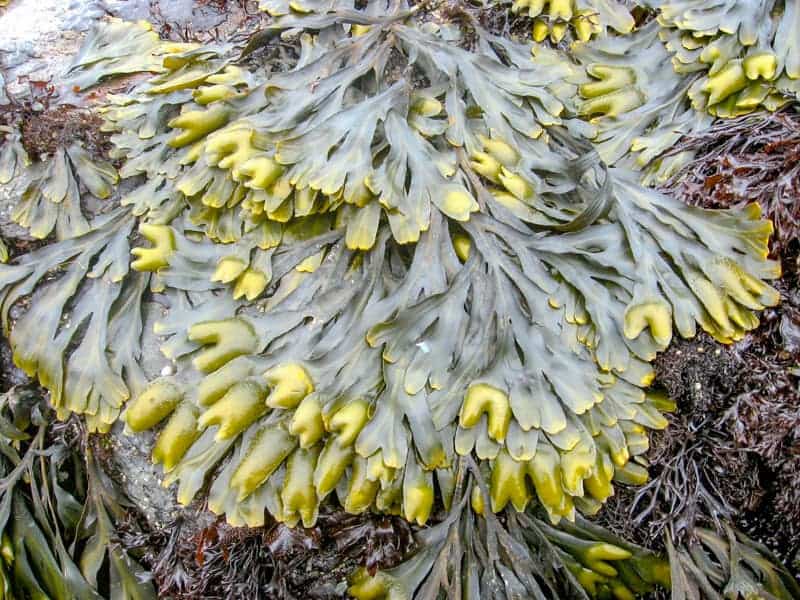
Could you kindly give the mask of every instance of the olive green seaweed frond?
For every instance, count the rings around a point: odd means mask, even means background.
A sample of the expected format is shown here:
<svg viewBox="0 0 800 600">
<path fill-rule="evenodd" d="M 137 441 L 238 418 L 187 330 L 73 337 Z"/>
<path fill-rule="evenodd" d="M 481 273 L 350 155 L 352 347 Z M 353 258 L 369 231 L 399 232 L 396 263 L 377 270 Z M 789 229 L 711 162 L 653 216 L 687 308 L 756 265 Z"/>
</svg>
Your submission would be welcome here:
<svg viewBox="0 0 800 600">
<path fill-rule="evenodd" d="M 541 42 L 548 38 L 554 43 L 560 43 L 569 32 L 571 40 L 585 42 L 609 29 L 621 34 L 627 34 L 633 30 L 635 23 L 634 19 L 625 3 L 618 0 L 512 0 L 511 5 L 512 13 L 533 18 L 532 37 L 535 42 Z"/>
<path fill-rule="evenodd" d="M 691 0 L 684 2 L 655 1 L 644 3 L 658 11 L 658 18 L 623 36 L 605 35 L 572 46 L 567 54 L 540 46 L 533 46 L 534 63 L 563 63 L 571 58 L 578 63 L 568 80 L 577 86 L 577 92 L 562 91 L 561 97 L 578 96 L 574 102 L 566 102 L 570 110 L 588 120 L 595 130 L 587 136 L 592 138 L 604 160 L 610 164 L 642 170 L 644 183 L 663 183 L 678 171 L 690 157 L 688 153 L 664 154 L 683 136 L 707 129 L 714 117 L 733 117 L 761 109 L 774 111 L 796 100 L 800 91 L 800 82 L 797 64 L 800 59 L 800 44 L 795 43 L 800 14 L 796 4 L 740 0 L 708 4 Z"/>
<path fill-rule="evenodd" d="M 759 279 L 777 276 L 777 266 L 764 260 L 770 228 L 754 206 L 741 213 L 694 210 L 642 187 L 623 170 L 597 171 L 590 187 L 576 186 L 576 198 L 602 199 L 571 215 L 562 193 L 529 194 L 487 193 L 487 211 L 457 226 L 470 241 L 458 257 L 451 223 L 437 216 L 404 261 L 388 227 L 382 229 L 370 250 L 348 250 L 344 229 L 329 229 L 306 241 L 286 238 L 268 254 L 257 288 L 275 280 L 274 292 L 253 307 L 194 302 L 191 298 L 230 279 L 247 288 L 246 264 L 188 237 L 173 226 L 163 226 L 155 239 L 175 240 L 157 274 L 166 287 L 188 295 L 155 330 L 170 337 L 162 350 L 180 366 L 177 375 L 156 381 L 130 405 L 125 419 L 132 429 L 149 428 L 166 419 L 153 456 L 169 473 L 165 483 L 179 482 L 179 500 L 189 503 L 224 456 L 227 464 L 211 485 L 209 507 L 235 523 L 261 524 L 265 510 L 288 523 L 313 523 L 320 503 L 331 491 L 353 513 L 373 507 L 425 523 L 434 504 L 434 477 L 447 499 L 456 456 L 473 453 L 492 464 L 492 511 L 511 505 L 522 511 L 535 496 L 554 520 L 574 517 L 576 507 L 593 514 L 612 492 L 612 481 L 645 482 L 647 468 L 635 458 L 647 449 L 647 430 L 667 424 L 659 413 L 671 404 L 643 390 L 653 378 L 648 362 L 671 341 L 673 322 L 683 336 L 694 336 L 696 324 L 726 343 L 758 324 L 753 310 L 777 302 L 777 293 Z M 508 190 L 533 189 L 537 174 L 519 166 L 503 175 Z M 553 155 L 553 173 L 569 169 Z"/>
<path fill-rule="evenodd" d="M 493 514 L 484 512 L 481 499 L 487 491 L 476 465 L 472 463 L 469 475 L 463 476 L 467 469 L 462 465 L 459 486 L 474 489 L 472 494 L 460 494 L 444 521 L 417 534 L 417 551 L 397 567 L 371 575 L 361 568 L 352 575 L 348 591 L 356 600 L 462 597 L 496 600 L 519 597 L 543 599 L 550 598 L 633 598 L 655 590 L 657 586 L 669 588 L 669 565 L 665 559 L 645 549 L 626 542 L 581 517 L 573 524 L 549 525 L 534 509 L 519 513 L 507 511 L 503 522 Z"/>
<path fill-rule="evenodd" d="M 24 190 L 12 213 L 13 221 L 28 229 L 33 237 L 43 239 L 55 232 L 57 239 L 69 239 L 86 233 L 90 228 L 82 206 L 82 188 L 96 198 L 103 200 L 108 199 L 119 179 L 116 168 L 108 161 L 89 152 L 80 138 L 58 143 L 48 153 L 33 161 L 23 145 L 22 123 L 14 123 L 0 128 L 0 185 L 7 185 L 19 178 L 23 181 Z"/>
<path fill-rule="evenodd" d="M 58 239 L 70 239 L 89 231 L 89 224 L 82 210 L 79 185 L 83 185 L 91 194 L 100 199 L 107 199 L 112 193 L 112 187 L 119 179 L 116 169 L 111 163 L 91 156 L 78 141 L 65 148 L 57 148 L 51 157 L 39 163 L 12 216 L 17 223 L 29 229 L 35 238 L 46 238 L 54 230 Z"/>
<path fill-rule="evenodd" d="M 578 62 L 560 61 L 550 48 L 531 55 L 531 44 L 498 37 L 470 21 L 470 40 L 414 18 L 420 6 L 380 0 L 363 7 L 333 2 L 263 2 L 275 18 L 246 44 L 219 43 L 178 48 L 153 40 L 146 27 L 113 22 L 95 31 L 73 67 L 90 84 L 122 70 L 155 72 L 100 107 L 121 175 L 133 183 L 108 213 L 87 220 L 88 227 L 0 268 L 0 305 L 16 363 L 48 388 L 59 417 L 82 413 L 91 428 L 106 431 L 121 412 L 128 433 L 156 430 L 152 456 L 184 505 L 199 497 L 233 525 L 263 526 L 267 514 L 290 525 L 314 526 L 325 498 L 336 498 L 345 511 L 395 513 L 424 526 L 441 507 L 455 514 L 429 531 L 441 549 L 470 516 L 465 545 L 477 526 L 466 507 L 464 465 L 475 461 L 487 482 L 482 511 L 488 524 L 501 512 L 524 522 L 533 511 L 553 524 L 575 521 L 577 529 L 536 525 L 536 539 L 511 544 L 548 545 L 580 590 L 646 587 L 660 579 L 635 570 L 640 549 L 588 548 L 581 514 L 594 515 L 619 485 L 647 481 L 648 430 L 664 428 L 673 403 L 649 387 L 655 375 L 650 363 L 677 333 L 690 338 L 700 328 L 726 344 L 738 340 L 758 324 L 758 311 L 779 301 L 768 281 L 780 275 L 779 265 L 767 258 L 771 226 L 755 204 L 736 211 L 692 208 L 639 184 L 641 174 L 626 168 L 630 147 L 648 163 L 696 124 L 695 112 L 667 87 L 676 80 L 688 85 L 696 75 L 673 74 L 660 83 L 657 70 L 670 60 L 653 25 L 613 43 L 602 37 L 587 43 Z M 171 374 L 148 378 L 141 368 L 143 304 L 153 293 L 163 309 L 154 326 Z M 143 45 L 156 66 L 116 57 L 120 43 L 126 53 Z M 406 584 L 409 593 L 429 575 L 421 568 Z M 429 585 L 433 590 L 447 567 L 444 554 Z M 666 103 L 675 118 L 662 121 L 657 104 Z M 9 317 L 24 300 L 28 308 L 17 320 Z M 500 564 L 492 577 L 513 582 Z M 597 151 L 583 136 L 595 129 Z M 519 584 L 530 591 L 536 583 L 530 576 Z M 63 164 L 81 162 L 65 150 Z"/>
<path fill-rule="evenodd" d="M 138 364 L 141 330 L 142 296 L 148 286 L 148 275 L 128 274 L 129 256 L 128 236 L 133 220 L 118 211 L 95 220 L 95 229 L 79 237 L 56 243 L 25 255 L 0 272 L 2 320 L 14 352 L 14 362 L 28 374 L 34 376 L 50 391 L 50 401 L 62 419 L 73 412 L 86 415 L 89 428 L 104 431 L 114 422 L 132 387 L 142 385 L 144 376 Z M 33 292 L 31 308 L 10 327 L 9 311 L 17 300 Z M 66 265 L 60 278 L 48 281 L 48 275 L 62 265 Z"/>
<path fill-rule="evenodd" d="M 720 597 L 718 590 L 726 598 L 775 598 L 779 600 L 789 600 L 800 597 L 800 587 L 795 579 L 766 547 L 726 524 L 722 535 L 704 528 L 696 528 L 693 540 L 684 547 L 676 547 L 667 539 L 673 594 L 673 598 L 680 600 L 701 597 Z"/>
<path fill-rule="evenodd" d="M 670 53 L 659 41 L 660 29 L 658 23 L 652 22 L 627 36 L 619 38 L 601 38 L 575 48 L 573 55 L 585 69 L 585 74 L 574 80 L 578 83 L 576 111 L 595 126 L 596 131 L 592 141 L 603 159 L 610 164 L 643 170 L 644 182 L 665 181 L 690 158 L 687 153 L 662 157 L 664 153 L 672 148 L 681 137 L 708 128 L 713 120 L 711 116 L 693 109 L 687 97 L 699 74 L 674 72 L 670 65 Z"/>
<path fill-rule="evenodd" d="M 85 90 L 97 85 L 103 78 L 146 72 L 159 72 L 163 70 L 162 63 L 165 55 L 190 49 L 195 45 L 162 41 L 149 23 L 143 21 L 129 22 L 118 19 L 112 19 L 98 23 L 85 42 L 76 56 L 73 65 L 67 72 L 66 84 L 77 90 Z"/>
<path fill-rule="evenodd" d="M 574 523 L 562 522 L 555 526 L 542 519 L 535 509 L 519 513 L 507 510 L 502 519 L 485 511 L 486 487 L 478 466 L 472 463 L 469 474 L 459 479 L 459 484 L 474 490 L 468 495 L 459 494 L 445 520 L 417 534 L 415 551 L 396 567 L 371 574 L 361 567 L 350 576 L 349 594 L 358 600 L 460 597 L 503 600 L 522 597 L 529 598 L 633 599 L 666 590 L 677 600 L 708 598 L 773 598 L 777 600 L 791 600 L 800 594 L 797 583 L 768 550 L 725 523 L 723 535 L 698 527 L 691 541 L 676 547 L 668 538 L 666 557 L 621 539 L 594 523 L 579 517 Z"/>
<path fill-rule="evenodd" d="M 775 110 L 796 98 L 800 90 L 800 44 L 797 33 L 800 26 L 800 7 L 797 3 L 772 0 L 716 0 L 712 2 L 701 0 L 646 0 L 646 4 L 658 10 L 658 21 L 663 27 L 661 35 L 671 53 L 676 70 L 683 72 L 699 72 L 703 74 L 688 91 L 694 107 L 719 117 L 730 117 L 748 113 L 760 107 L 769 110 Z"/>
<path fill-rule="evenodd" d="M 0 144 L 0 185 L 8 184 L 30 164 L 30 159 L 21 142 L 21 136 L 19 131 L 15 127 L 7 126 L 1 126 L 0 131 L 3 135 L 2 144 Z"/>
<path fill-rule="evenodd" d="M 92 600 L 111 597 L 148 600 L 156 597 L 147 572 L 116 543 L 115 525 L 123 516 L 122 501 L 98 467 L 90 449 L 83 446 L 86 440 L 77 424 L 55 424 L 51 419 L 52 413 L 36 390 L 13 388 L 0 396 L 0 438 L 2 487 L 0 495 L 0 595 L 4 598 L 49 598 L 55 600 Z"/>
</svg>

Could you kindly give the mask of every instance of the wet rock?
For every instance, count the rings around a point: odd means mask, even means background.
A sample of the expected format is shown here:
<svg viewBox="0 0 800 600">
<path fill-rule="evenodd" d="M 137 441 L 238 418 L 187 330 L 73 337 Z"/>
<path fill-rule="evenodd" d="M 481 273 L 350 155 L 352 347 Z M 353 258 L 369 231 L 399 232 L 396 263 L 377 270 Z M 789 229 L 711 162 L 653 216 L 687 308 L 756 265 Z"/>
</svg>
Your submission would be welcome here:
<svg viewBox="0 0 800 600">
<path fill-rule="evenodd" d="M 106 14 L 105 9 L 95 0 L 74 0 L 67 2 L 60 0 L 14 0 L 7 9 L 0 14 L 0 67 L 5 73 L 5 78 L 11 92 L 20 92 L 27 84 L 27 80 L 43 81 L 58 79 L 69 65 L 83 38 L 83 33 L 98 19 Z"/>
</svg>

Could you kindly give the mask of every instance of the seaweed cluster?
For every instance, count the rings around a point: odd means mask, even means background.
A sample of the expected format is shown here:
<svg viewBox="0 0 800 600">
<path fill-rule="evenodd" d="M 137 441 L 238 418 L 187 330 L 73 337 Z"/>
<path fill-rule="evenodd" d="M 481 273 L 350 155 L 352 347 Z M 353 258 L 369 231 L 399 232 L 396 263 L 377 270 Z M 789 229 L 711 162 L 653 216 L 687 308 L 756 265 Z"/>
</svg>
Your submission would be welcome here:
<svg viewBox="0 0 800 600">
<path fill-rule="evenodd" d="M 383 570 L 372 576 L 364 568 L 353 573 L 348 593 L 358 600 L 377 598 L 398 599 L 452 597 L 503 599 L 512 597 L 529 598 L 630 598 L 653 592 L 658 585 L 669 588 L 670 566 L 666 559 L 642 547 L 631 544 L 578 516 L 573 524 L 564 520 L 554 527 L 545 510 L 529 508 L 524 511 L 508 511 L 500 518 L 488 510 L 490 492 L 479 466 L 472 460 L 462 463 L 453 506 L 445 520 L 417 534 L 418 551 L 395 568 Z"/>
<path fill-rule="evenodd" d="M 789 110 L 718 123 L 706 133 L 684 140 L 674 151 L 690 148 L 698 154 L 667 187 L 687 202 L 707 207 L 737 206 L 757 199 L 777 227 L 771 243 L 772 252 L 780 257 L 786 271 L 778 286 L 782 296 L 781 306 L 765 312 L 762 325 L 740 343 L 730 348 L 719 347 L 706 337 L 674 344 L 656 360 L 657 379 L 679 403 L 677 414 L 669 416 L 670 426 L 651 438 L 649 454 L 651 482 L 640 488 L 628 489 L 615 496 L 598 520 L 617 534 L 657 549 L 664 547 L 665 533 L 675 545 L 693 555 L 710 528 L 717 531 L 716 549 L 726 548 L 725 521 L 735 523 L 741 530 L 735 538 L 765 559 L 778 564 L 772 553 L 796 575 L 800 565 L 797 527 L 798 441 L 797 371 L 798 347 L 794 340 L 798 321 L 797 272 L 797 198 L 800 188 L 795 162 L 800 140 L 797 135 L 797 115 Z M 745 595 L 750 583 L 738 576 L 728 587 Z M 746 567 L 748 577 L 777 580 Z M 787 576 L 779 567 L 776 571 L 784 580 Z"/>
<path fill-rule="evenodd" d="M 342 584 L 360 564 L 373 575 L 378 569 L 395 567 L 414 545 L 411 528 L 403 518 L 380 515 L 350 515 L 339 510 L 323 512 L 313 528 L 292 528 L 280 523 L 271 523 L 266 528 L 246 528 L 229 526 L 221 520 L 199 528 L 182 517 L 164 528 L 144 533 L 124 530 L 120 533 L 124 546 L 143 553 L 143 561 L 150 563 L 160 596 L 179 599 L 206 598 L 213 600 L 235 597 L 255 600 L 265 598 L 337 598 L 342 596 Z"/>
<path fill-rule="evenodd" d="M 176 43 L 162 40 L 147 24 L 110 21 L 93 30 L 69 71 L 67 85 L 84 93 L 109 79 L 133 75 L 125 92 L 97 97 L 91 113 L 101 116 L 109 147 L 97 156 L 68 136 L 30 166 L 20 124 L 7 125 L 0 153 L 0 178 L 31 177 L 14 218 L 37 237 L 57 239 L 0 269 L 0 315 L 18 366 L 46 387 L 59 420 L 79 414 L 91 431 L 107 432 L 119 418 L 129 434 L 157 430 L 152 456 L 184 505 L 200 497 L 232 526 L 316 526 L 329 497 L 349 513 L 394 514 L 420 526 L 438 522 L 417 537 L 422 550 L 394 570 L 355 578 L 350 593 L 359 598 L 465 591 L 473 597 L 555 596 L 630 597 L 669 583 L 663 558 L 602 531 L 581 517 L 596 514 L 618 485 L 644 484 L 648 478 L 649 431 L 666 428 L 674 402 L 649 387 L 655 377 L 650 362 L 671 343 L 674 328 L 684 338 L 703 330 L 721 343 L 733 343 L 758 325 L 758 312 L 779 302 L 779 293 L 766 282 L 781 274 L 767 247 L 773 227 L 756 204 L 717 210 L 688 206 L 639 182 L 653 172 L 673 172 L 687 159 L 653 165 L 679 136 L 706 123 L 661 69 L 693 85 L 699 75 L 674 74 L 669 47 L 658 41 L 669 13 L 621 38 L 634 24 L 615 1 L 578 3 L 514 2 L 557 42 L 570 22 L 579 41 L 571 53 L 497 35 L 483 28 L 471 10 L 450 7 L 463 17 L 459 28 L 420 18 L 429 2 L 261 2 L 272 19 L 245 42 Z M 171 367 L 160 374 L 145 371 L 141 338 L 150 322 Z M 612 20 L 596 31 L 589 10 Z"/>
<path fill-rule="evenodd" d="M 726 117 L 749 113 L 757 106 L 773 110 L 788 103 L 800 91 L 800 45 L 797 41 L 796 29 L 800 13 L 797 3 L 769 0 L 756 0 L 740 2 L 717 1 L 709 3 L 701 0 L 652 0 L 647 3 L 658 10 L 658 21 L 664 28 L 661 35 L 673 56 L 673 64 L 678 72 L 702 72 L 688 92 L 693 105 L 714 115 Z"/>
<path fill-rule="evenodd" d="M 797 294 L 798 274 L 798 216 L 796 199 L 800 193 L 800 176 L 796 158 L 800 149 L 799 122 L 796 114 L 788 110 L 768 115 L 761 115 L 717 125 L 705 135 L 686 140 L 685 144 L 696 148 L 701 157 L 691 163 L 670 186 L 688 202 L 710 206 L 732 206 L 756 197 L 777 227 L 771 243 L 772 252 L 781 259 L 786 273 L 777 287 L 781 293 L 781 305 L 766 312 L 762 326 L 730 352 L 734 363 L 736 392 L 721 405 L 727 437 L 756 464 L 755 472 L 760 480 L 755 490 L 756 502 L 737 506 L 738 521 L 751 537 L 757 538 L 797 569 L 798 561 L 797 499 L 800 417 L 797 400 L 797 366 L 800 355 L 797 333 L 800 322 L 800 299 Z"/>
<path fill-rule="evenodd" d="M 683 135 L 701 133 L 711 125 L 714 117 L 731 118 L 761 109 L 771 111 L 795 102 L 798 97 L 800 48 L 795 41 L 798 15 L 796 3 L 769 0 L 726 2 L 647 0 L 641 8 L 657 9 L 656 19 L 640 18 L 642 25 L 625 36 L 602 35 L 585 43 L 573 43 L 570 53 L 577 64 L 571 80 L 579 86 L 574 110 L 592 123 L 595 129 L 591 136 L 605 162 L 645 170 L 647 182 L 664 183 L 692 158 L 692 151 L 670 152 Z M 607 14 L 610 1 L 594 8 L 593 18 L 605 27 L 616 23 Z M 550 48 L 533 46 L 534 56 L 539 60 L 553 60 Z"/>
<path fill-rule="evenodd" d="M 95 599 L 113 597 L 146 600 L 156 597 L 149 574 L 122 546 L 116 534 L 115 525 L 124 516 L 123 500 L 99 468 L 87 443 L 85 428 L 75 420 L 65 423 L 54 422 L 51 410 L 37 389 L 14 388 L 0 395 L 0 453 L 0 536 L 0 598 Z"/>
</svg>

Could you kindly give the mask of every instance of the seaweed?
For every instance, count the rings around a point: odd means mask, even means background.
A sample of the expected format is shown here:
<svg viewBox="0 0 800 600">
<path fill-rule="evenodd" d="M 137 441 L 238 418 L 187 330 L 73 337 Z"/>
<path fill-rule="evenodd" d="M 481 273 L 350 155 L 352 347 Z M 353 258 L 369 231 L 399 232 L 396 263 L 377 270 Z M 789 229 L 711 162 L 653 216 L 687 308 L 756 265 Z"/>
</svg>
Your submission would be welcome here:
<svg viewBox="0 0 800 600">
<path fill-rule="evenodd" d="M 663 187 L 689 204 L 711 208 L 723 208 L 741 206 L 755 199 L 764 209 L 764 214 L 776 225 L 771 244 L 772 253 L 783 256 L 783 262 L 791 272 L 795 271 L 792 246 L 800 236 L 800 220 L 794 200 L 800 193 L 800 168 L 798 162 L 800 147 L 800 118 L 795 109 L 790 108 L 774 113 L 765 113 L 717 123 L 706 131 L 684 138 L 673 152 L 695 152 L 699 157 L 676 173 Z"/>
<path fill-rule="evenodd" d="M 2 559 L 0 563 L 0 583 L 4 597 L 55 598 L 53 599 L 119 597 L 145 600 L 156 597 L 146 572 L 118 543 L 114 524 L 124 513 L 124 503 L 100 472 L 86 443 L 85 428 L 76 421 L 54 423 L 51 411 L 38 390 L 27 388 L 13 388 L 0 396 L 2 464 L 3 477 L 0 483 L 0 528 L 2 532 Z"/>
<path fill-rule="evenodd" d="M 641 183 L 663 180 L 688 165 L 700 146 L 684 145 L 674 154 L 662 154 L 681 137 L 711 124 L 687 99 L 707 74 L 672 70 L 674 46 L 659 44 L 666 28 L 692 31 L 693 23 L 668 22 L 669 11 L 627 36 L 581 34 L 570 56 L 560 49 L 502 37 L 484 28 L 476 11 L 450 5 L 448 24 L 434 18 L 429 2 L 261 2 L 272 18 L 249 38 L 201 43 L 164 42 L 147 25 L 110 21 L 92 31 L 70 70 L 68 82 L 81 92 L 113 77 L 140 73 L 123 93 L 98 98 L 89 120 L 101 115 L 105 157 L 63 140 L 29 167 L 24 128 L 7 127 L 0 154 L 4 179 L 33 174 L 19 217 L 40 238 L 55 230 L 58 240 L 0 267 L 0 314 L 18 365 L 47 388 L 59 420 L 81 416 L 89 429 L 106 433 L 120 416 L 127 434 L 156 430 L 152 456 L 183 505 L 198 500 L 226 520 L 200 531 L 192 555 L 182 523 L 160 537 L 161 552 L 147 557 L 163 593 L 193 594 L 220 589 L 243 596 L 293 593 L 280 576 L 283 566 L 326 538 L 351 558 L 340 569 L 362 563 L 349 588 L 356 597 L 459 594 L 469 597 L 629 597 L 667 585 L 666 558 L 587 522 L 619 490 L 637 486 L 638 516 L 682 552 L 701 537 L 700 523 L 724 529 L 751 487 L 712 490 L 713 469 L 742 454 L 723 429 L 726 417 L 715 394 L 674 402 L 650 386 L 656 374 L 650 363 L 679 335 L 690 339 L 702 331 L 724 345 L 745 340 L 781 293 L 766 282 L 782 274 L 768 247 L 773 228 L 755 202 L 714 209 L 689 206 Z M 86 543 L 85 576 L 93 586 L 115 523 L 125 516 L 94 472 L 85 495 L 98 526 Z M 162 310 L 153 329 L 171 366 L 156 378 L 142 369 L 144 303 L 154 297 Z M 724 543 L 703 537 L 710 551 L 733 557 L 714 585 L 735 578 L 740 554 L 761 565 L 761 552 L 733 532 Z M 109 547 L 111 585 L 135 595 L 129 555 Z M 741 434 L 737 437 L 774 461 L 778 442 Z M 109 202 L 97 213 L 82 209 L 80 187 Z M 553 41 L 558 41 L 569 18 L 550 2 Z M 672 559 L 673 579 L 689 582 L 687 561 Z M 716 116 L 727 100 L 711 86 L 705 92 Z M 408 557 L 410 533 L 388 515 L 422 528 Z M 349 525 L 330 506 L 354 515 L 381 514 Z M 365 532 L 369 558 L 353 550 L 353 537 Z M 748 64 L 772 85 L 759 56 Z M 236 559 L 228 562 L 225 548 L 237 534 Z M 150 542 L 134 533 L 127 546 L 141 549 Z M 116 196 L 118 177 L 132 184 Z"/>
<path fill-rule="evenodd" d="M 623 541 L 579 516 L 573 525 L 562 521 L 557 527 L 550 525 L 544 511 L 507 511 L 498 517 L 487 510 L 490 501 L 487 486 L 477 464 L 469 459 L 460 459 L 453 505 L 445 520 L 417 534 L 418 551 L 395 568 L 380 571 L 372 577 L 363 568 L 353 575 L 349 592 L 354 598 L 434 598 L 441 597 L 499 598 L 524 597 L 542 599 L 551 598 L 627 597 L 652 591 L 659 585 L 669 586 L 669 566 L 665 559 L 645 549 Z"/>
<path fill-rule="evenodd" d="M 673 321 L 682 335 L 693 336 L 697 325 L 728 343 L 758 324 L 754 312 L 777 301 L 777 293 L 760 280 L 778 275 L 777 264 L 765 260 L 770 227 L 753 204 L 740 212 L 690 209 L 638 184 L 629 172 L 606 167 L 585 143 L 571 137 L 554 92 L 568 71 L 555 63 L 531 64 L 526 46 L 494 36 L 472 23 L 477 41 L 471 51 L 440 30 L 414 26 L 415 8 L 401 5 L 340 8 L 281 15 L 270 28 L 279 31 L 304 27 L 319 34 L 300 36 L 297 61 L 271 73 L 234 66 L 231 44 L 162 49 L 147 31 L 113 23 L 90 38 L 72 70 L 96 81 L 121 70 L 109 47 L 147 45 L 168 54 L 155 77 L 109 103 L 104 112 L 123 178 L 144 172 L 149 179 L 88 230 L 24 258 L 4 271 L 5 311 L 57 266 L 65 272 L 11 329 L 16 362 L 47 384 L 60 414 L 86 413 L 93 428 L 106 430 L 130 395 L 126 424 L 133 432 L 165 423 L 152 453 L 188 503 L 212 476 L 208 506 L 234 524 L 262 525 L 266 511 L 291 524 L 314 525 L 320 502 L 334 490 L 347 511 L 360 512 L 373 506 L 424 525 L 434 509 L 434 476 L 448 506 L 455 456 L 473 453 L 494 465 L 492 510 L 524 509 L 535 493 L 554 521 L 575 515 L 575 504 L 591 515 L 612 492 L 611 480 L 645 481 L 646 467 L 633 458 L 647 449 L 646 428 L 664 428 L 667 402 L 641 390 L 652 379 L 647 363 L 671 341 Z M 167 293 L 171 307 L 155 330 L 168 338 L 162 351 L 177 363 L 177 374 L 144 386 L 138 362 L 141 300 L 148 287 Z M 126 259 L 135 222 L 143 240 Z M 219 301 L 213 291 L 232 286 L 230 300 Z M 115 347 L 124 331 L 125 354 Z M 67 332 L 62 315 L 75 323 Z"/>
<path fill-rule="evenodd" d="M 344 598 L 342 585 L 353 570 L 361 566 L 371 573 L 396 566 L 413 547 L 412 528 L 402 518 L 375 514 L 349 515 L 339 510 L 325 509 L 313 528 L 291 527 L 275 522 L 260 528 L 233 528 L 221 520 L 199 527 L 181 517 L 164 528 L 148 532 L 122 530 L 123 543 L 126 548 L 144 553 L 143 561 L 150 566 L 161 595 L 177 598 L 228 598 L 232 597 L 261 598 Z"/>
<path fill-rule="evenodd" d="M 644 3 L 658 10 L 658 21 L 664 28 L 662 36 L 673 55 L 676 69 L 685 72 L 701 72 L 702 76 L 692 85 L 689 95 L 695 108 L 707 110 L 716 116 L 727 117 L 750 113 L 760 105 L 771 111 L 785 104 L 797 95 L 800 75 L 800 49 L 794 33 L 800 15 L 796 4 L 764 0 L 721 1 L 708 3 L 696 0 L 649 0 Z"/>
<path fill-rule="evenodd" d="M 108 199 L 119 179 L 115 166 L 107 160 L 109 145 L 107 137 L 99 131 L 100 120 L 96 113 L 70 105 L 50 106 L 54 87 L 40 82 L 31 86 L 27 97 L 13 97 L 9 106 L 0 112 L 0 133 L 4 134 L 0 150 L 0 184 L 6 184 L 25 173 L 29 180 L 12 214 L 13 220 L 30 231 L 31 235 L 38 239 L 46 239 L 54 230 L 58 239 L 73 238 L 87 232 L 89 227 L 82 201 L 82 189 L 98 199 Z"/>
<path fill-rule="evenodd" d="M 739 505 L 739 526 L 751 536 L 766 544 L 796 571 L 798 547 L 796 540 L 798 453 L 797 436 L 797 363 L 799 358 L 796 337 L 799 301 L 797 295 L 798 260 L 796 198 L 800 188 L 795 161 L 800 142 L 797 135 L 797 116 L 791 109 L 771 115 L 759 115 L 717 125 L 706 135 L 687 139 L 683 144 L 696 148 L 698 155 L 668 186 L 688 202 L 705 206 L 734 206 L 745 197 L 758 199 L 777 227 L 771 243 L 772 252 L 781 257 L 786 272 L 778 286 L 782 301 L 779 307 L 768 310 L 761 326 L 736 347 L 733 357 L 738 375 L 732 379 L 732 399 L 727 409 L 725 425 L 727 438 L 750 456 L 760 480 L 756 503 Z"/>
<path fill-rule="evenodd" d="M 675 344 L 656 361 L 657 380 L 679 404 L 668 429 L 653 436 L 649 453 L 651 481 L 642 489 L 623 489 L 600 516 L 601 522 L 620 535 L 655 548 L 662 548 L 664 531 L 669 531 L 676 547 L 691 542 L 695 528 L 709 529 L 726 540 L 725 523 L 733 523 L 750 538 L 767 547 L 795 576 L 798 571 L 797 518 L 797 375 L 798 347 L 794 342 L 798 310 L 797 283 L 797 238 L 795 204 L 798 188 L 793 156 L 797 153 L 796 116 L 791 110 L 717 123 L 708 133 L 686 138 L 673 151 L 690 150 L 698 155 L 664 186 L 688 203 L 709 207 L 728 207 L 756 198 L 777 226 L 771 242 L 772 253 L 780 256 L 786 272 L 777 287 L 781 293 L 782 304 L 765 312 L 761 326 L 731 348 L 723 348 L 707 338 Z"/>
<path fill-rule="evenodd" d="M 595 35 L 601 34 L 610 29 L 622 34 L 630 33 L 634 28 L 635 20 L 625 3 L 617 0 L 553 0 L 546 2 L 539 0 L 514 0 L 511 4 L 511 12 L 524 14 L 533 19 L 532 34 L 534 41 L 541 42 L 548 37 L 554 43 L 561 42 L 569 28 L 574 39 L 585 42 Z"/>
</svg>

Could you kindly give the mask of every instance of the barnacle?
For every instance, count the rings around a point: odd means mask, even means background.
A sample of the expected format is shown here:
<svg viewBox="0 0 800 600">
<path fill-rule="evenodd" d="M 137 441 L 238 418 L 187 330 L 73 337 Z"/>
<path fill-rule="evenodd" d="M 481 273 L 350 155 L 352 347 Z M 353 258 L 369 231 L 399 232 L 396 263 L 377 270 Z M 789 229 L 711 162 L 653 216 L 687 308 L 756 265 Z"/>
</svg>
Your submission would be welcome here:
<svg viewBox="0 0 800 600">
<path fill-rule="evenodd" d="M 615 486 L 646 481 L 647 431 L 665 427 L 669 402 L 647 390 L 654 376 L 649 364 L 676 331 L 690 338 L 699 326 L 725 343 L 757 325 L 756 311 L 779 300 L 765 280 L 779 276 L 779 266 L 766 256 L 770 227 L 756 209 L 709 211 L 686 206 L 640 184 L 629 163 L 645 165 L 696 124 L 695 112 L 670 87 L 676 80 L 690 86 L 686 74 L 657 75 L 671 55 L 659 44 L 656 23 L 623 38 L 600 37 L 574 50 L 578 64 L 559 60 L 554 50 L 511 41 L 475 27 L 469 44 L 434 25 L 419 26 L 406 3 L 369 2 L 363 9 L 327 2 L 266 2 L 276 19 L 243 50 L 226 43 L 177 47 L 153 39 L 143 26 L 111 25 L 94 33 L 73 69 L 90 84 L 124 69 L 156 73 L 101 109 L 122 177 L 146 180 L 85 228 L 0 269 L 0 306 L 17 364 L 47 387 L 60 416 L 84 413 L 93 428 L 106 430 L 132 396 L 124 417 L 130 431 L 156 429 L 154 456 L 184 504 L 208 487 L 208 507 L 234 524 L 264 525 L 266 513 L 289 524 L 314 525 L 322 501 L 333 495 L 348 512 L 380 511 L 425 525 L 439 504 L 457 513 L 434 537 L 464 517 L 463 466 L 477 457 L 488 478 L 487 495 L 472 502 L 488 524 L 500 510 L 524 520 L 533 509 L 554 524 L 595 513 Z M 562 537 L 542 525 L 536 529 L 569 556 L 563 562 L 597 595 L 658 580 L 653 576 L 625 579 L 623 567 L 640 552 Z M 176 372 L 149 384 L 141 368 L 142 301 L 149 290 L 161 293 L 154 331 Z M 252 51 L 281 33 L 296 51 L 263 69 Z M 414 581 L 388 577 L 364 583 L 362 594 L 413 592 Z M 28 311 L 12 326 L 7 316 L 13 304 L 34 292 Z M 550 2 L 566 20 L 587 5 Z M 761 78 L 770 72 L 768 61 L 753 61 L 742 69 Z M 667 100 L 679 115 L 662 123 L 656 107 Z M 12 148 L 2 163 L 22 164 L 25 156 Z M 119 43 L 129 55 L 121 65 L 112 48 Z M 594 147 L 575 135 L 592 131 Z"/>
</svg>

